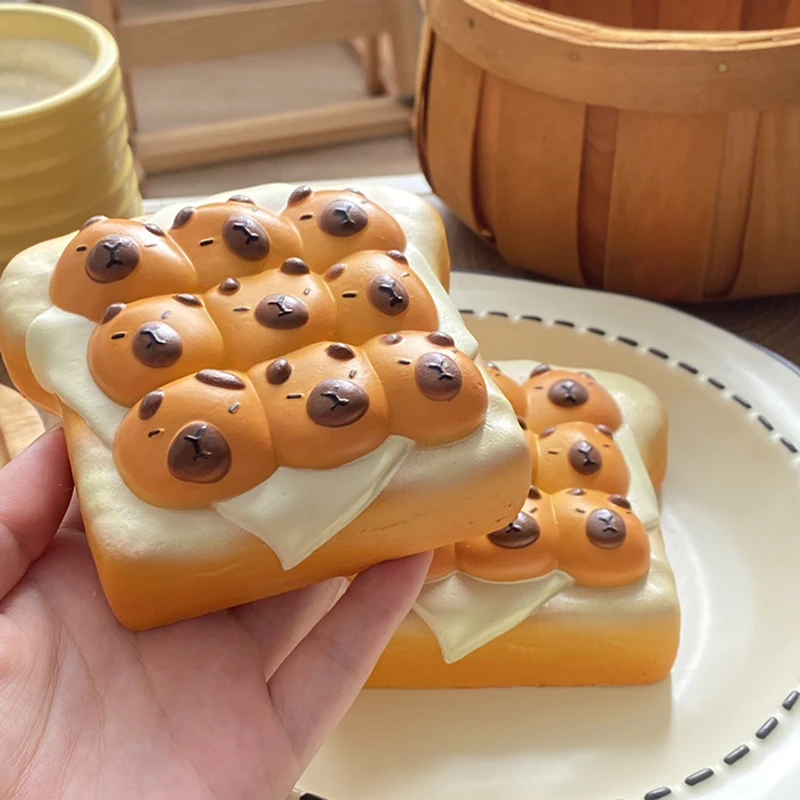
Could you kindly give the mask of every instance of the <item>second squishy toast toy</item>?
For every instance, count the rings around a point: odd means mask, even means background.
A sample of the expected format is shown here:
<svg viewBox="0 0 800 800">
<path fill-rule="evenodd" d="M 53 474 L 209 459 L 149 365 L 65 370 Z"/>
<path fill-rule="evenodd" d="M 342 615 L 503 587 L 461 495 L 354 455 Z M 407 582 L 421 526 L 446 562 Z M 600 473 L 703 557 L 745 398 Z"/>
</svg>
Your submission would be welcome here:
<svg viewBox="0 0 800 800">
<path fill-rule="evenodd" d="M 533 455 L 530 491 L 516 520 L 506 527 L 438 549 L 421 596 L 382 656 L 368 684 L 373 687 L 434 688 L 546 685 L 630 685 L 656 682 L 668 676 L 678 651 L 681 609 L 661 534 L 657 493 L 665 474 L 667 422 L 661 402 L 651 391 L 633 379 L 611 373 L 566 371 L 519 360 L 488 367 L 518 412 Z"/>
<path fill-rule="evenodd" d="M 380 561 L 446 545 L 463 536 L 512 523 L 527 490 L 530 454 L 510 403 L 496 387 L 477 356 L 478 348 L 447 295 L 449 263 L 441 220 L 419 197 L 379 187 L 337 190 L 271 185 L 210 198 L 194 207 L 168 207 L 145 222 L 91 218 L 78 233 L 39 245 L 15 257 L 0 280 L 0 347 L 12 378 L 25 394 L 62 417 L 90 544 L 107 599 L 119 620 L 132 629 L 144 629 L 276 594 L 336 575 L 349 575 Z"/>
</svg>

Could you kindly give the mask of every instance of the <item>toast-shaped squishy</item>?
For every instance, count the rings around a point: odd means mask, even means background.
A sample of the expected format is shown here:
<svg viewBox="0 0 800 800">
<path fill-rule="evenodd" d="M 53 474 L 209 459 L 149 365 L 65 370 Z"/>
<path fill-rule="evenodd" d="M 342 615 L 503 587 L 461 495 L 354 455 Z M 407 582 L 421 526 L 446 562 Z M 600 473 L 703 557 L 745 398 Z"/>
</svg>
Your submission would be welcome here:
<svg viewBox="0 0 800 800">
<path fill-rule="evenodd" d="M 377 562 L 450 544 L 464 534 L 511 524 L 524 498 L 530 478 L 530 452 L 511 405 L 488 377 L 476 344 L 448 297 L 449 260 L 441 220 L 419 197 L 379 187 L 335 189 L 270 185 L 163 210 L 147 221 L 94 218 L 75 234 L 31 248 L 13 260 L 0 280 L 0 347 L 14 381 L 32 399 L 62 417 L 91 547 L 110 606 L 125 626 L 142 629 L 228 607 L 362 569 Z M 444 517 L 442 507 L 459 509 Z"/>
<path fill-rule="evenodd" d="M 543 685 L 629 685 L 655 682 L 669 675 L 677 653 L 680 629 L 680 611 L 675 585 L 661 538 L 657 496 L 666 468 L 667 416 L 655 395 L 633 379 L 608 373 L 560 370 L 527 362 L 510 362 L 504 365 L 488 364 L 489 374 L 511 401 L 527 436 L 533 459 L 531 487 L 516 519 L 510 525 L 437 549 L 422 594 L 380 660 L 368 684 L 373 687 L 432 688 Z M 581 420 L 581 407 L 590 421 Z"/>
</svg>

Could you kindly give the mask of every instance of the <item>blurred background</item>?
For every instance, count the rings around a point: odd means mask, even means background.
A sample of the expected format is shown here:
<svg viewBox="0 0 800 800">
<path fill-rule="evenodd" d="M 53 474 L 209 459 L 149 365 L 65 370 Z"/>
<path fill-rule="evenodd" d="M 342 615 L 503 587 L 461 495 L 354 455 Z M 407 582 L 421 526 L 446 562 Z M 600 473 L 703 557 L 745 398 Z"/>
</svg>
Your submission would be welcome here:
<svg viewBox="0 0 800 800">
<path fill-rule="evenodd" d="M 212 61 L 132 70 L 130 75 L 139 131 L 145 133 L 247 117 L 304 110 L 325 105 L 359 101 L 365 97 L 365 75 L 355 50 L 346 44 L 331 44 L 241 56 Z M 362 177 L 418 172 L 419 166 L 410 132 L 363 141 L 198 168 L 148 175 L 143 194 L 147 197 L 157 197 L 211 194 L 226 186 L 243 186 L 265 182 Z M 125 0 L 120 4 L 123 20 L 224 5 L 237 6 L 233 0 Z M 84 0 L 49 0 L 49 4 L 85 13 Z"/>
</svg>

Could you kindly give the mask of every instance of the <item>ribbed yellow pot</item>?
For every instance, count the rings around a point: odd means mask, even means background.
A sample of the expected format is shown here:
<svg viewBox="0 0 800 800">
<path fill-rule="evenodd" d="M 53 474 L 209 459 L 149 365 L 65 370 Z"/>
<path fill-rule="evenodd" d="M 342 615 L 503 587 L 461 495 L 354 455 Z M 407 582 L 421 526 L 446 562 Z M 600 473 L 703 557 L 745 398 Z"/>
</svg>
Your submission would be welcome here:
<svg viewBox="0 0 800 800">
<path fill-rule="evenodd" d="M 96 22 L 76 13 L 46 6 L 0 3 L 0 88 L 0 270 L 17 253 L 33 244 L 74 230 L 93 214 L 124 218 L 141 214 L 141 201 L 128 140 L 125 97 L 122 91 L 118 50 L 112 35 Z"/>
</svg>

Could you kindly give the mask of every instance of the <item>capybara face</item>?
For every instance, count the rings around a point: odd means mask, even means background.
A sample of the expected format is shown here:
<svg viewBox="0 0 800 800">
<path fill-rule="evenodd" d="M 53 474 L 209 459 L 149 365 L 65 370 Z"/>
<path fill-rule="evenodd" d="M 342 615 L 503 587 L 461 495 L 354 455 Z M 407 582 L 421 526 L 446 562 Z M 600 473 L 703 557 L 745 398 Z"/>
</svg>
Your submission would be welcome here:
<svg viewBox="0 0 800 800">
<path fill-rule="evenodd" d="M 165 384 L 205 368 L 223 368 L 226 363 L 223 341 L 201 298 L 192 294 L 182 294 L 153 297 L 127 304 L 117 303 L 109 306 L 90 340 L 88 353 L 90 370 L 98 386 L 113 400 L 122 405 L 131 406 L 145 394 Z"/>
<path fill-rule="evenodd" d="M 370 250 L 403 252 L 406 247 L 405 235 L 393 216 L 356 190 L 338 191 L 312 191 L 310 187 L 302 186 L 292 192 L 281 215 L 292 223 L 297 230 L 303 243 L 304 257 L 314 272 L 322 273 L 335 264 L 357 252 Z"/>
<path fill-rule="evenodd" d="M 51 279 L 50 292 L 53 303 L 60 308 L 99 322 L 108 306 L 114 303 L 128 303 L 154 295 L 188 292 L 193 292 L 198 284 L 195 269 L 180 247 L 156 225 L 130 220 L 119 220 L 95 217 L 88 221 L 67 246 L 58 261 Z"/>
<path fill-rule="evenodd" d="M 198 275 L 198 289 L 203 292 L 229 278 L 234 278 L 279 268 L 288 258 L 303 258 L 303 249 L 298 234 L 290 222 L 271 212 L 254 204 L 251 199 L 241 196 L 235 196 L 227 202 L 184 208 L 177 213 L 169 232 L 193 262 Z"/>
<path fill-rule="evenodd" d="M 268 478 L 278 466 L 267 420 L 257 394 L 247 377 L 240 373 L 216 370 L 202 370 L 147 394 L 128 412 L 116 434 L 114 445 L 115 461 L 122 477 L 134 493 L 146 502 L 168 508 L 200 508 L 247 491 Z"/>
</svg>

